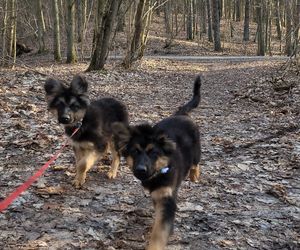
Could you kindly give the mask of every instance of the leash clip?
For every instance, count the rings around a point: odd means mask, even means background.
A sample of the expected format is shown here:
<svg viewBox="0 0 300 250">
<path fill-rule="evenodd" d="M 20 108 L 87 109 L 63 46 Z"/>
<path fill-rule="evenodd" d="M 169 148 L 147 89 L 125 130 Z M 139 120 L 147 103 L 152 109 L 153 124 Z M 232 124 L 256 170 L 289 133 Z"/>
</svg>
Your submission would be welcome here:
<svg viewBox="0 0 300 250">
<path fill-rule="evenodd" d="M 160 168 L 160 173 L 163 174 L 165 174 L 169 172 L 170 168 L 167 166 L 165 167 L 161 169 Z"/>
<path fill-rule="evenodd" d="M 78 122 L 77 122 L 75 126 L 76 128 L 80 128 L 82 126 L 82 122 L 80 121 Z"/>
</svg>

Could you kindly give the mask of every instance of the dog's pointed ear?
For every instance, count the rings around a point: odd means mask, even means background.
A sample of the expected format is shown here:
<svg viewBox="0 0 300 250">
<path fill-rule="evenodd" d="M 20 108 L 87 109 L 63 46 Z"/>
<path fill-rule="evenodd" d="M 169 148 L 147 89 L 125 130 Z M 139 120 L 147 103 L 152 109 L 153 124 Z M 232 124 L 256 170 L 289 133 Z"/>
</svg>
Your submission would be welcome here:
<svg viewBox="0 0 300 250">
<path fill-rule="evenodd" d="M 71 83 L 70 88 L 72 92 L 73 93 L 77 95 L 81 95 L 86 93 L 88 89 L 88 83 L 86 79 L 83 76 L 79 75 L 75 75 Z"/>
<path fill-rule="evenodd" d="M 114 138 L 115 142 L 117 146 L 120 150 L 124 149 L 129 142 L 131 137 L 130 127 L 125 125 L 124 123 L 118 122 L 114 122 L 112 125 L 112 131 Z"/>
<path fill-rule="evenodd" d="M 57 80 L 52 78 L 48 78 L 46 81 L 45 85 L 44 86 L 45 91 L 47 95 L 55 95 L 60 93 L 63 89 L 63 85 Z"/>
<path fill-rule="evenodd" d="M 176 149 L 176 143 L 172 140 L 164 133 L 162 131 L 158 131 L 157 134 L 157 139 L 158 143 L 161 147 L 166 155 L 169 155 L 173 153 Z"/>
</svg>

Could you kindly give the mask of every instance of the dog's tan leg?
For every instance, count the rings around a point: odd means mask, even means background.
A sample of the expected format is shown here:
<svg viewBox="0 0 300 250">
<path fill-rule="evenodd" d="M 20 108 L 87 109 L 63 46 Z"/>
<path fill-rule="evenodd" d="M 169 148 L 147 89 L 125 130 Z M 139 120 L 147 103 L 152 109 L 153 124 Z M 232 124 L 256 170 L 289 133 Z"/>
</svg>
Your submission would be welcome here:
<svg viewBox="0 0 300 250">
<path fill-rule="evenodd" d="M 146 250 L 163 250 L 167 244 L 169 236 L 172 232 L 175 215 L 176 206 L 171 187 L 164 187 L 159 189 L 152 192 L 151 195 L 154 202 L 155 210 L 155 219 L 148 248 Z"/>
<path fill-rule="evenodd" d="M 198 182 L 200 177 L 200 166 L 198 165 L 193 165 L 190 170 L 189 173 L 189 177 L 192 182 Z"/>
<path fill-rule="evenodd" d="M 77 162 L 76 167 L 76 176 L 73 182 L 76 188 L 80 188 L 85 182 L 86 176 L 87 171 L 93 166 L 95 162 L 98 158 L 98 154 L 96 151 L 92 150 L 86 150 L 80 151 L 79 149 L 78 156 L 80 157 Z"/>
<path fill-rule="evenodd" d="M 120 157 L 118 152 L 117 152 L 113 143 L 110 143 L 109 147 L 112 155 L 112 162 L 110 170 L 107 174 L 108 178 L 111 179 L 112 179 L 116 178 L 120 162 Z"/>
<path fill-rule="evenodd" d="M 81 149 L 80 151 L 80 148 L 76 146 L 73 146 L 73 150 L 75 155 L 75 158 L 76 166 L 77 164 L 83 156 L 82 151 Z"/>
</svg>

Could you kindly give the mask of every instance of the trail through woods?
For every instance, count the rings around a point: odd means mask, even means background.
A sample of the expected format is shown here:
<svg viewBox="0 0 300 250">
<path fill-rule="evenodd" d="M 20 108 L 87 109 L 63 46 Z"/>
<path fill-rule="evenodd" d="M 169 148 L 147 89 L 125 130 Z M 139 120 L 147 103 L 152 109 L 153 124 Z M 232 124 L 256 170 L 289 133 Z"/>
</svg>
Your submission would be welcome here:
<svg viewBox="0 0 300 250">
<path fill-rule="evenodd" d="M 175 109 L 191 97 L 193 81 L 198 72 L 204 75 L 201 105 L 191 115 L 200 128 L 202 146 L 201 179 L 199 183 L 184 182 L 179 193 L 174 233 L 169 240 L 168 250 L 187 249 L 271 249 L 300 249 L 300 186 L 299 169 L 300 157 L 299 106 L 300 102 L 299 71 L 289 70 L 284 78 L 280 79 L 282 61 L 209 61 L 205 62 L 162 60 L 148 58 L 135 70 L 125 71 L 117 66 L 117 61 L 109 61 L 108 71 L 83 73 L 90 82 L 90 93 L 92 98 L 111 96 L 121 100 L 128 106 L 131 123 L 149 122 L 153 123 L 172 114 Z M 118 177 L 111 181 L 106 178 L 109 161 L 99 162 L 88 174 L 87 181 L 83 189 L 77 190 L 70 184 L 74 176 L 74 159 L 72 151 L 69 147 L 41 178 L 0 216 L 0 249 L 145 249 L 153 219 L 153 210 L 150 198 L 123 162 Z M 4 198 L 29 177 L 58 149 L 63 141 L 63 130 L 47 110 L 43 89 L 46 75 L 70 81 L 73 75 L 86 70 L 87 64 L 67 65 L 54 65 L 41 61 L 31 68 L 18 67 L 14 70 L 1 70 L 0 75 L 0 160 L 0 199 Z"/>
</svg>

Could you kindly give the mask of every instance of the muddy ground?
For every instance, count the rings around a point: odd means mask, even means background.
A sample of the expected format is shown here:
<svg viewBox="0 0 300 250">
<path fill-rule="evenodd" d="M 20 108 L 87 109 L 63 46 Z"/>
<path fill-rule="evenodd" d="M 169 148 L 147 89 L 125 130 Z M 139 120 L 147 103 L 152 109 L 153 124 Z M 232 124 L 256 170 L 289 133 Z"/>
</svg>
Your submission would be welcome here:
<svg viewBox="0 0 300 250">
<path fill-rule="evenodd" d="M 135 70 L 125 71 L 119 68 L 114 60 L 109 63 L 108 71 L 89 73 L 83 73 L 91 83 L 91 98 L 114 96 L 128 105 L 131 123 L 149 122 L 153 123 L 169 115 L 191 97 L 193 80 L 198 73 L 204 73 L 201 106 L 190 115 L 200 127 L 202 144 L 201 179 L 199 183 L 184 182 L 180 190 L 174 232 L 169 241 L 167 250 L 188 249 L 194 250 L 231 249 L 300 249 L 300 174 L 299 109 L 300 98 L 299 77 L 293 72 L 287 72 L 287 81 L 290 87 L 279 89 L 267 80 L 272 80 L 272 76 L 280 75 L 280 63 L 263 61 L 257 62 L 179 62 L 167 60 L 146 60 Z M 0 249 L 145 249 L 153 219 L 153 210 L 150 198 L 123 162 L 118 177 L 110 182 L 105 175 L 109 167 L 107 161 L 100 162 L 89 172 L 87 181 L 83 189 L 77 191 L 71 184 L 74 174 L 72 150 L 68 147 L 51 168 L 4 212 L 0 214 Z M 29 177 L 60 147 L 64 140 L 63 129 L 47 111 L 43 90 L 44 81 L 48 75 L 69 81 L 75 73 L 83 72 L 87 65 L 83 63 L 75 66 L 45 64 L 30 68 L 0 71 L 0 135 L 0 200 L 4 198 Z"/>
</svg>

